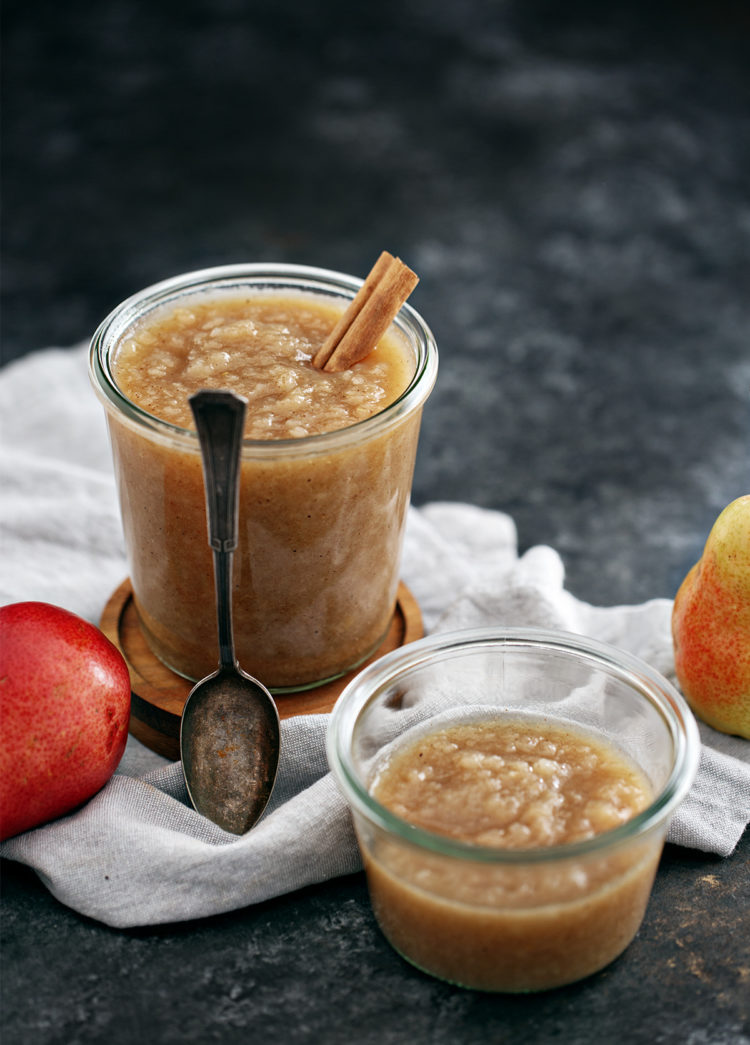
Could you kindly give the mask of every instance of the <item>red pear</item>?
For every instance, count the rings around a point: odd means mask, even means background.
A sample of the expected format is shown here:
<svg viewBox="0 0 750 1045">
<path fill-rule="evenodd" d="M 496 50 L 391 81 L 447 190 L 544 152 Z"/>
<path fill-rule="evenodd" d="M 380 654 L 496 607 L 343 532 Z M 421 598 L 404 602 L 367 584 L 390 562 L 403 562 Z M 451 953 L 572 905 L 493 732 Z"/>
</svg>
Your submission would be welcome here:
<svg viewBox="0 0 750 1045">
<path fill-rule="evenodd" d="M 750 494 L 739 497 L 728 505 L 718 517 L 708 537 L 701 558 L 687 574 L 675 597 L 672 616 L 672 628 L 676 673 L 682 692 L 697 716 L 717 730 L 750 738 Z"/>
<path fill-rule="evenodd" d="M 122 757 L 127 739 L 131 695 L 128 668 L 120 652 L 94 625 L 67 610 L 41 602 L 23 602 L 0 607 L 0 838 L 4 839 L 67 813 L 88 799 L 108 781 Z"/>
</svg>

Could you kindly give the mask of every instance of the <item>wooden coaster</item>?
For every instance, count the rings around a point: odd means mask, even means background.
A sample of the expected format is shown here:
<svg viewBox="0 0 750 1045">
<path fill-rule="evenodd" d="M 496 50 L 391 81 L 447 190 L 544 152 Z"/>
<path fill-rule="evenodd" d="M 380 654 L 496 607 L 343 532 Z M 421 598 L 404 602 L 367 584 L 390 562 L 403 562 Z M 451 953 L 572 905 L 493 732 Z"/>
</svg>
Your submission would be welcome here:
<svg viewBox="0 0 750 1045">
<path fill-rule="evenodd" d="M 145 745 L 159 754 L 174 760 L 179 759 L 179 732 L 182 710 L 193 683 L 170 671 L 152 652 L 143 635 L 135 608 L 130 580 L 126 579 L 112 594 L 103 612 L 100 622 L 101 629 L 123 654 L 129 668 L 132 694 L 130 732 Z M 282 719 L 303 714 L 317 714 L 329 712 L 343 689 L 364 665 L 340 678 L 312 689 L 276 695 L 275 699 Z M 406 586 L 399 583 L 396 608 L 385 640 L 368 663 L 401 646 L 420 638 L 423 634 L 421 613 L 418 603 Z"/>
</svg>

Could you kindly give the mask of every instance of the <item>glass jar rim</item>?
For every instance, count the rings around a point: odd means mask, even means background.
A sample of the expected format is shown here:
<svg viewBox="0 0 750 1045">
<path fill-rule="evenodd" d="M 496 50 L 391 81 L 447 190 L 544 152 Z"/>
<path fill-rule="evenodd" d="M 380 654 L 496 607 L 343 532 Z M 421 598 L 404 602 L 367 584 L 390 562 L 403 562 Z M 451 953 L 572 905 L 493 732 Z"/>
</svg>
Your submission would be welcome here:
<svg viewBox="0 0 750 1045">
<path fill-rule="evenodd" d="M 111 370 L 111 351 L 130 327 L 146 313 L 178 300 L 184 293 L 217 292 L 251 286 L 322 293 L 339 298 L 352 299 L 363 283 L 359 278 L 324 268 L 286 263 L 265 263 L 260 262 L 217 266 L 184 273 L 150 285 L 125 299 L 106 316 L 93 335 L 89 349 L 89 375 L 95 390 L 104 403 L 139 428 L 146 428 L 155 437 L 187 443 L 197 450 L 198 440 L 195 432 L 156 417 L 133 403 L 120 389 Z M 437 376 L 438 354 L 434 336 L 421 315 L 405 302 L 393 322 L 416 350 L 415 372 L 407 388 L 392 402 L 375 414 L 342 428 L 319 434 L 297 438 L 265 440 L 243 439 L 242 457 L 290 456 L 330 452 L 339 445 L 368 440 L 423 405 L 434 385 Z"/>
<path fill-rule="evenodd" d="M 413 845 L 441 855 L 480 863 L 501 865 L 538 864 L 592 855 L 636 839 L 664 822 L 685 797 L 696 775 L 700 753 L 700 740 L 696 722 L 684 699 L 669 681 L 643 660 L 612 645 L 571 632 L 519 627 L 489 627 L 450 631 L 426 637 L 391 652 L 364 668 L 341 693 L 332 711 L 326 740 L 328 763 L 349 804 L 373 824 Z M 417 667 L 433 663 L 436 654 L 456 655 L 480 648 L 546 649 L 581 659 L 621 679 L 651 702 L 667 725 L 673 744 L 673 762 L 668 780 L 646 808 L 622 825 L 582 841 L 547 847 L 514 849 L 478 845 L 440 835 L 418 826 L 391 812 L 375 799 L 358 774 L 351 757 L 351 743 L 358 718 L 385 688 Z"/>
</svg>

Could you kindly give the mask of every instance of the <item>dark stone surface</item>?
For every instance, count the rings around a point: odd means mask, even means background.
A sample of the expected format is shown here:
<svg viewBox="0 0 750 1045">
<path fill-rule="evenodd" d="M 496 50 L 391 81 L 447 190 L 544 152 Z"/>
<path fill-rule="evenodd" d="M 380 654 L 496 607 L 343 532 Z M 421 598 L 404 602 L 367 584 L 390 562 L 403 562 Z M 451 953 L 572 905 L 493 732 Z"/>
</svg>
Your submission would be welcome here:
<svg viewBox="0 0 750 1045">
<path fill-rule="evenodd" d="M 673 595 L 721 507 L 750 488 L 750 21 L 745 2 L 388 0 L 374 7 L 335 0 L 187 0 L 179 5 L 118 0 L 61 3 L 5 0 L 4 21 L 2 352 L 4 362 L 46 345 L 82 341 L 123 297 L 158 279 L 200 266 L 250 260 L 295 261 L 364 274 L 383 246 L 402 255 L 422 276 L 412 300 L 433 326 L 441 351 L 440 380 L 425 415 L 413 500 L 466 500 L 512 513 L 522 548 L 544 541 L 561 551 L 572 591 L 602 605 Z M 218 919 L 151 932 L 116 932 L 82 919 L 59 905 L 27 871 L 5 863 L 2 914 L 3 1045 L 243 1040 L 264 1033 L 292 1042 L 647 1042 L 719 1045 L 748 1042 L 748 838 L 727 861 L 669 849 L 642 932 L 622 960 L 585 984 L 533 998 L 490 998 L 440 985 L 406 967 L 376 932 L 359 875 Z"/>
<path fill-rule="evenodd" d="M 576 985 L 539 995 L 495 996 L 453 988 L 412 969 L 385 943 L 370 912 L 363 876 L 346 877 L 229 915 L 162 929 L 123 932 L 105 928 L 62 909 L 28 870 L 7 863 L 2 928 L 4 963 L 4 1045 L 100 1043 L 277 1041 L 334 1045 L 409 1043 L 484 1045 L 488 1042 L 556 1042 L 587 1045 L 618 1041 L 632 1045 L 745 1045 L 750 1030 L 747 991 L 748 945 L 747 887 L 750 846 L 747 838 L 729 861 L 668 846 L 643 926 L 627 952 L 606 970 Z"/>
</svg>

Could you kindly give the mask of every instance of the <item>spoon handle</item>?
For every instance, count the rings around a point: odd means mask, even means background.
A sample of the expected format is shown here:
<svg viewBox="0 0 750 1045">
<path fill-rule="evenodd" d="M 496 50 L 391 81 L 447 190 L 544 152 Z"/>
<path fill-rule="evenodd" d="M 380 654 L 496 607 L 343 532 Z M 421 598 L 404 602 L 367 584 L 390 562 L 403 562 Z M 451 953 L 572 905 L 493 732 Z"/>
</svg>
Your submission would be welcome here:
<svg viewBox="0 0 750 1045">
<path fill-rule="evenodd" d="M 232 622 L 232 592 L 231 585 L 233 553 L 237 545 L 238 513 L 238 480 L 246 401 L 232 392 L 204 390 L 191 396 L 189 401 L 196 424 L 202 455 L 207 507 L 209 543 L 214 552 L 214 566 L 220 659 L 220 667 L 231 669 L 236 666 Z"/>
</svg>

